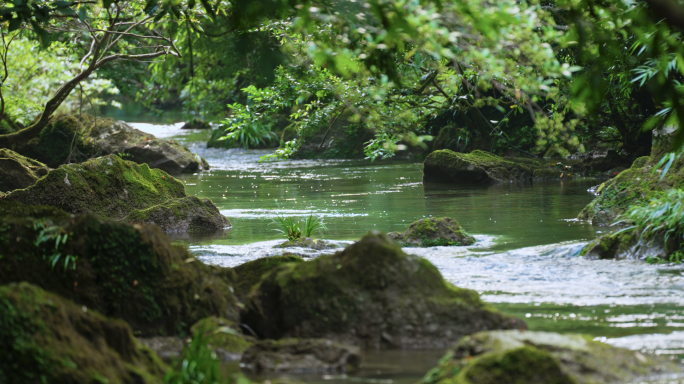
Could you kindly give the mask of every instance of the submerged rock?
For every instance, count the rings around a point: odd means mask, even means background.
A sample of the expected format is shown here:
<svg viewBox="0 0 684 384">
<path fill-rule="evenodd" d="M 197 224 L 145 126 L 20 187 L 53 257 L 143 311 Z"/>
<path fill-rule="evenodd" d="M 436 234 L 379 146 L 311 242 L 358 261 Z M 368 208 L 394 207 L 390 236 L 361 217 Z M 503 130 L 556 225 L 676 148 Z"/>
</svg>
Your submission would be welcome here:
<svg viewBox="0 0 684 384">
<path fill-rule="evenodd" d="M 490 182 L 510 182 L 529 181 L 533 180 L 534 170 L 542 167 L 538 161 L 518 158 L 503 158 L 485 151 L 477 150 L 467 153 L 459 153 L 446 149 L 432 152 L 426 159 L 424 163 L 424 181 L 448 182 L 452 183 L 473 182 L 483 183 Z"/>
<path fill-rule="evenodd" d="M 467 336 L 460 340 L 457 345 L 440 360 L 440 364 L 426 375 L 420 383 L 425 384 L 509 384 L 525 383 L 564 384 L 587 383 L 616 383 L 639 382 L 639 378 L 681 371 L 680 366 L 665 357 L 647 355 L 589 340 L 584 335 L 563 335 L 549 332 L 489 331 Z"/>
<path fill-rule="evenodd" d="M 266 340 L 257 342 L 246 350 L 241 361 L 241 368 L 257 373 L 274 372 L 285 373 L 344 373 L 356 369 L 360 363 L 360 351 L 358 347 L 349 346 L 322 339 L 283 339 L 281 340 Z"/>
<path fill-rule="evenodd" d="M 162 382 L 166 368 L 150 350 L 137 343 L 129 327 L 124 321 L 108 319 L 85 305 L 79 305 L 27 283 L 0 285 L 0 347 L 3 357 L 0 361 L 0 383 L 64 383 L 89 384 L 95 382 L 124 383 L 137 384 Z"/>
<path fill-rule="evenodd" d="M 309 261 L 285 264 L 265 276 L 249 295 L 241 319 L 262 338 L 277 339 L 286 337 L 323 338 L 365 347 L 440 348 L 452 344 L 461 337 L 482 330 L 526 327 L 521 320 L 503 314 L 481 301 L 476 291 L 455 287 L 444 280 L 437 269 L 425 259 L 404 253 L 398 245 L 382 233 L 370 233 L 358 242 L 333 255 L 325 255 Z"/>
<path fill-rule="evenodd" d="M 173 232 L 214 231 L 224 229 L 231 225 L 229 220 L 221 214 L 215 205 L 208 199 L 200 199 L 194 196 L 190 196 L 178 199 L 172 199 L 160 204 L 141 210 L 134 210 L 123 220 L 127 222 L 136 223 L 156 224 L 166 232 Z"/>
<path fill-rule="evenodd" d="M 209 347 L 213 349 L 221 361 L 227 362 L 230 361 L 238 361 L 242 358 L 242 354 L 256 341 L 251 337 L 243 335 L 236 323 L 226 319 L 213 316 L 201 320 L 191 327 L 192 334 L 197 336 L 200 332 L 207 336 Z"/>
<path fill-rule="evenodd" d="M 157 224 L 165 231 L 204 230 L 215 230 L 224 228 L 230 224 L 227 218 L 223 217 L 211 201 L 187 196 L 183 183 L 161 170 L 151 169 L 145 164 L 140 165 L 113 155 L 89 160 L 81 164 L 64 165 L 49 172 L 34 185 L 22 190 L 16 190 L 6 196 L 3 200 L 35 205 L 51 205 L 73 214 L 90 213 L 105 218 Z"/>
<path fill-rule="evenodd" d="M 399 233 L 395 232 L 388 234 L 389 237 L 403 245 L 440 246 L 455 246 L 470 245 L 475 243 L 475 238 L 466 233 L 455 219 L 446 217 L 441 218 L 428 218 L 419 220 L 412 223 L 404 233 Z"/>
<path fill-rule="evenodd" d="M 241 302 L 245 301 L 249 293 L 256 284 L 260 282 L 263 275 L 269 273 L 285 263 L 296 263 L 303 262 L 302 258 L 292 255 L 284 255 L 280 256 L 265 257 L 253 260 L 235 267 L 234 270 L 237 276 L 234 286 L 235 294 Z"/>
<path fill-rule="evenodd" d="M 333 244 L 324 240 L 315 239 L 307 237 L 303 237 L 295 240 L 289 240 L 283 243 L 274 246 L 274 248 L 289 248 L 294 247 L 307 248 L 315 250 L 319 250 L 334 249 L 339 247 L 335 244 Z"/>
<path fill-rule="evenodd" d="M 141 164 L 145 163 L 151 168 L 159 168 L 171 174 L 192 173 L 205 169 L 206 163 L 200 158 L 178 143 L 167 140 L 159 139 L 152 135 L 133 128 L 125 123 L 108 118 L 102 119 L 87 115 L 77 116 L 64 115 L 53 118 L 49 125 L 35 138 L 17 148 L 17 152 L 45 163 L 49 166 L 55 168 L 65 163 L 85 161 L 90 158 L 113 154 L 120 154 L 128 160 Z"/>
<path fill-rule="evenodd" d="M 0 151 L 0 191 L 8 192 L 13 190 L 26 188 L 34 184 L 41 177 L 47 174 L 49 169 L 46 165 L 32 159 L 27 158 L 11 150 L 2 148 Z"/>
<path fill-rule="evenodd" d="M 177 335 L 202 318 L 215 315 L 234 321 L 238 319 L 237 300 L 231 291 L 230 282 L 236 277 L 231 269 L 208 266 L 197 260 L 184 248 L 173 245 L 166 235 L 157 226 L 133 225 L 99 219 L 89 215 L 73 216 L 52 207 L 38 207 L 0 201 L 0 277 L 0 284 L 27 281 L 108 316 L 120 318 L 129 323 L 139 336 Z"/>
</svg>

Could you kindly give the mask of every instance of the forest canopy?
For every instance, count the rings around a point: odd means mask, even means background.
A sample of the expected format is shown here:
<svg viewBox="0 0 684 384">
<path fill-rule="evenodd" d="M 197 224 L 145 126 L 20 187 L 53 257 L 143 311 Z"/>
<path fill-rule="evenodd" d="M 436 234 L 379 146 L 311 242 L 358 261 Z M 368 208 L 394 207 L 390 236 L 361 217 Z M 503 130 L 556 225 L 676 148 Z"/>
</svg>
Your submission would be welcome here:
<svg viewBox="0 0 684 384">
<path fill-rule="evenodd" d="M 188 120 L 199 119 L 220 123 L 224 139 L 249 148 L 273 136 L 272 130 L 285 128 L 290 134 L 271 157 L 288 158 L 310 138 L 310 132 L 330 127 L 342 115 L 372 133 L 364 151 L 369 159 L 391 157 L 400 143 L 420 144 L 437 136 L 436 126 L 457 125 L 456 147 L 465 147 L 483 130 L 494 136 L 493 152 L 509 149 L 532 155 L 584 152 L 586 143 L 598 143 L 636 157 L 649 152 L 651 129 L 679 124 L 684 117 L 681 80 L 684 69 L 681 29 L 684 24 L 684 6 L 673 0 L 622 1 L 427 1 L 391 0 L 307 2 L 299 1 L 30 1 L 3 1 L 1 19 L 3 76 L 0 118 L 15 128 L 0 136 L 0 145 L 6 147 L 39 134 L 54 113 L 118 103 L 111 95 L 142 103 L 155 112 L 179 106 Z M 684 141 L 684 129 L 679 131 L 673 144 L 678 149 Z"/>
</svg>

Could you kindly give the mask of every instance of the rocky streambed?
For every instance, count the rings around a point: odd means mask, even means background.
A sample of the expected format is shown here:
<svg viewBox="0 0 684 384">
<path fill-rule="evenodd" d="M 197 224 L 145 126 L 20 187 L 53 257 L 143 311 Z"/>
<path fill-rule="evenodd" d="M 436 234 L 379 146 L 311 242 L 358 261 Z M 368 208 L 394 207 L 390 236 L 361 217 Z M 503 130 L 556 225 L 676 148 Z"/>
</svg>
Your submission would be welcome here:
<svg viewBox="0 0 684 384">
<path fill-rule="evenodd" d="M 254 380 L 272 380 L 404 382 L 523 382 L 655 382 L 679 379 L 678 319 L 684 318 L 679 267 L 667 265 L 651 266 L 635 261 L 592 260 L 578 255 L 587 242 L 605 229 L 572 219 L 595 197 L 586 191 L 596 181 L 562 179 L 530 183 L 444 184 L 422 183 L 422 165 L 403 162 L 373 164 L 357 161 L 295 161 L 271 164 L 256 161 L 263 151 L 193 149 L 212 164 L 213 171 L 175 177 L 114 156 L 51 170 L 30 189 L 9 193 L 2 204 L 3 248 L 13 251 L 1 259 L 4 332 L 15 336 L 42 330 L 35 342 L 26 342 L 16 362 L 43 356 L 39 372 L 80 382 L 78 374 L 91 361 L 102 363 L 123 355 L 106 374 L 113 381 L 155 382 L 164 366 L 147 347 L 159 350 L 161 359 L 173 358 L 184 344 L 181 334 L 202 334 L 227 366 L 239 360 Z M 326 247 L 312 247 L 305 241 L 285 248 L 270 223 L 277 214 L 300 218 L 313 214 L 324 219 L 329 229 L 322 234 Z M 159 228 L 181 208 L 186 200 L 198 207 L 189 217 L 205 211 L 216 220 L 230 219 L 233 227 L 227 232 L 223 221 L 214 232 L 184 224 L 168 234 L 189 246 L 189 251 L 172 243 Z M 82 191 L 71 206 L 58 199 L 75 187 Z M 18 204 L 30 197 L 53 207 L 33 208 Z M 102 356 L 88 360 L 83 352 L 99 346 Z M 36 316 L 50 306 L 58 309 L 59 317 Z M 447 230 L 453 234 L 436 241 L 431 235 Z M 51 319 L 47 323 L 20 321 L 29 317 Z M 61 350 L 62 368 L 55 371 L 57 350 Z M 538 331 L 586 334 L 582 336 L 545 334 Z M 382 234 L 390 231 L 407 249 Z M 99 315 L 125 319 L 115 323 Z M 72 344 L 54 343 L 68 336 Z M 436 221 L 429 217 L 457 217 Z M 65 234 L 72 240 L 59 243 Z"/>
</svg>

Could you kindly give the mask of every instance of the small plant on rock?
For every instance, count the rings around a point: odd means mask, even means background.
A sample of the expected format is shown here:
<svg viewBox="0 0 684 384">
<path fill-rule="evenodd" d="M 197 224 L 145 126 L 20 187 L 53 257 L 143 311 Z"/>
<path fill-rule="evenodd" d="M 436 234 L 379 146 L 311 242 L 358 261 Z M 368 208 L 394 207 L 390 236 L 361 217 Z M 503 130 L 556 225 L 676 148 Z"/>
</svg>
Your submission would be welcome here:
<svg viewBox="0 0 684 384">
<path fill-rule="evenodd" d="M 38 235 L 34 244 L 37 248 L 38 247 L 45 243 L 50 243 L 54 240 L 54 248 L 50 249 L 43 257 L 50 265 L 52 270 L 60 260 L 63 260 L 64 266 L 64 270 L 70 269 L 75 270 L 78 257 L 68 254 L 63 254 L 63 248 L 71 234 L 64 230 L 64 228 L 57 226 L 49 226 L 42 222 L 36 222 L 33 227 L 33 229 L 38 231 Z"/>
<path fill-rule="evenodd" d="M 684 258 L 684 254 L 682 249 L 684 246 L 684 191 L 680 189 L 671 189 L 663 193 L 658 195 L 650 200 L 649 204 L 632 206 L 615 224 L 628 224 L 629 226 L 616 233 L 627 231 L 636 231 L 638 238 L 639 244 L 652 240 L 656 237 L 662 236 L 666 246 L 671 238 L 679 249 L 666 250 L 670 253 L 668 260 L 671 262 L 681 262 Z"/>
<path fill-rule="evenodd" d="M 315 233 L 319 231 L 327 230 L 327 228 L 323 222 L 320 218 L 314 217 L 311 213 L 306 219 L 304 225 L 304 237 L 311 237 Z"/>
</svg>

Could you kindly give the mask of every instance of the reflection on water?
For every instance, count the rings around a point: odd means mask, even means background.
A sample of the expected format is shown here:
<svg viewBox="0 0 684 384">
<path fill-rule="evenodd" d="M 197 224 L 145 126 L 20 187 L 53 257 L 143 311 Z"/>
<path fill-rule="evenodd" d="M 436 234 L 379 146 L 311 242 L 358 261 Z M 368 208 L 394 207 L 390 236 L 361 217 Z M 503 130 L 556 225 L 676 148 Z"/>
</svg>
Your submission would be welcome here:
<svg viewBox="0 0 684 384">
<path fill-rule="evenodd" d="M 267 151 L 207 149 L 186 138 L 208 133 L 194 132 L 172 138 L 186 143 L 195 152 L 206 158 L 212 166 L 212 171 L 183 177 L 188 193 L 210 198 L 234 225 L 227 233 L 191 235 L 180 238 L 201 260 L 218 265 L 234 266 L 256 258 L 282 253 L 272 247 L 284 240 L 270 223 L 276 214 L 301 218 L 313 214 L 323 218 L 329 229 L 321 237 L 334 240 L 341 246 L 358 239 L 369 230 L 402 231 L 414 220 L 431 216 L 449 216 L 457 219 L 479 241 L 472 247 L 437 247 L 404 249 L 431 260 L 450 283 L 479 291 L 484 299 L 505 312 L 524 318 L 532 330 L 585 333 L 607 343 L 646 352 L 684 356 L 684 266 L 650 265 L 638 261 L 585 260 L 577 255 L 585 243 L 605 230 L 572 219 L 594 197 L 585 190 L 599 182 L 593 180 L 557 181 L 526 184 L 478 185 L 422 184 L 422 164 L 398 161 L 371 163 L 367 161 L 317 161 L 258 162 Z M 337 381 L 341 382 L 414 383 L 435 364 L 443 352 L 386 351 L 367 352 L 363 371 L 347 376 L 307 376 L 307 382 Z M 288 249 L 307 257 L 316 257 L 322 253 L 301 249 Z M 679 382 L 674 378 L 648 382 Z"/>
<path fill-rule="evenodd" d="M 445 351 L 440 350 L 409 351 L 405 350 L 371 351 L 362 352 L 362 366 L 357 370 L 349 374 L 309 375 L 293 375 L 289 377 L 311 383 L 345 384 L 352 383 L 385 384 L 414 384 L 419 380 L 432 368 L 436 366 L 440 358 L 444 355 Z M 252 378 L 262 380 L 277 376 L 251 376 Z M 288 375 L 276 375 L 280 377 L 288 377 Z"/>
</svg>

